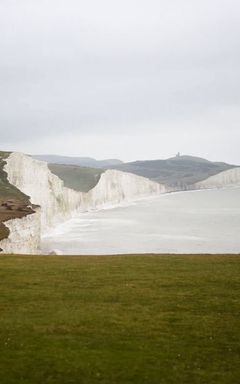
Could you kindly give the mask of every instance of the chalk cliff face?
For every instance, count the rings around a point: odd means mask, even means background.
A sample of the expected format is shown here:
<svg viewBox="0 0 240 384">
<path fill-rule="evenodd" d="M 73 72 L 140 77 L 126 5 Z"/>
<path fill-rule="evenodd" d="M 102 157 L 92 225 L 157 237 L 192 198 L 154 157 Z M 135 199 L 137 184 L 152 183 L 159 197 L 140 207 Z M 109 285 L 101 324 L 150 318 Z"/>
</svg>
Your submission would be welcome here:
<svg viewBox="0 0 240 384">
<path fill-rule="evenodd" d="M 166 191 L 164 186 L 157 183 L 151 181 L 143 177 L 115 170 L 109 170 L 102 174 L 99 183 L 95 187 L 86 194 L 82 194 L 83 206 L 85 210 L 97 208 L 101 208 L 105 207 L 109 205 L 113 205 L 118 204 L 124 201 L 130 201 L 138 199 L 144 197 L 161 193 L 165 193 Z"/>
<path fill-rule="evenodd" d="M 41 223 L 42 231 L 44 231 L 56 224 L 60 221 L 69 218 L 71 211 L 78 208 L 81 203 L 78 192 L 65 188 L 63 182 L 56 176 L 51 173 L 48 168 L 47 163 L 36 160 L 21 153 L 12 153 L 6 161 L 5 171 L 7 172 L 9 182 L 15 186 L 25 194 L 29 196 L 32 204 L 40 205 L 41 209 Z"/>
<path fill-rule="evenodd" d="M 159 184 L 142 177 L 114 170 L 109 170 L 102 174 L 98 183 L 92 190 L 87 193 L 78 192 L 65 187 L 63 181 L 59 179 L 56 175 L 52 174 L 48 168 L 47 163 L 39 161 L 20 153 L 12 153 L 6 160 L 6 164 L 4 168 L 8 175 L 9 182 L 25 194 L 29 196 L 32 204 L 40 205 L 39 212 L 32 214 L 21 219 L 17 219 L 11 220 L 5 223 L 10 229 L 10 234 L 9 238 L 0 242 L 0 246 L 5 253 L 13 252 L 16 253 L 35 253 L 39 247 L 41 234 L 47 231 L 48 228 L 53 226 L 60 222 L 69 219 L 76 211 L 83 212 L 91 209 L 102 208 L 111 205 L 118 204 L 123 201 L 130 201 L 150 195 L 154 195 L 165 192 L 165 188 Z"/>
<path fill-rule="evenodd" d="M 205 180 L 202 181 L 195 184 L 194 183 L 194 188 L 199 189 L 214 188 L 218 188 L 234 186 L 240 185 L 240 168 L 234 168 L 220 173 L 214 176 L 210 177 Z"/>
<path fill-rule="evenodd" d="M 41 233 L 40 222 L 40 212 L 39 207 L 35 213 L 26 216 L 21 218 L 18 218 L 5 222 L 5 226 L 9 228 L 10 232 L 9 237 L 5 239 L 0 242 L 0 246 L 4 253 L 34 254 L 39 253 L 40 249 L 40 237 Z"/>
</svg>

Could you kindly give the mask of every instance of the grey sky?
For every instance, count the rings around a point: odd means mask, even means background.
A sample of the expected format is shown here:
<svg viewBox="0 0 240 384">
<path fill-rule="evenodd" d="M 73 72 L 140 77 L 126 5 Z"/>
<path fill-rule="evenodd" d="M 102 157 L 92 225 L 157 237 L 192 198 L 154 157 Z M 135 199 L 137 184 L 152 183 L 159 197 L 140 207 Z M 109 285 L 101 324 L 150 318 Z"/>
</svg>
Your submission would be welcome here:
<svg viewBox="0 0 240 384">
<path fill-rule="evenodd" d="M 95 157 L 99 158 L 116 157 L 126 160 L 169 157 L 178 151 L 207 157 L 214 160 L 223 160 L 240 164 L 240 73 L 240 0 L 87 0 L 0 0 L 0 148 L 35 153 L 53 153 Z"/>
</svg>

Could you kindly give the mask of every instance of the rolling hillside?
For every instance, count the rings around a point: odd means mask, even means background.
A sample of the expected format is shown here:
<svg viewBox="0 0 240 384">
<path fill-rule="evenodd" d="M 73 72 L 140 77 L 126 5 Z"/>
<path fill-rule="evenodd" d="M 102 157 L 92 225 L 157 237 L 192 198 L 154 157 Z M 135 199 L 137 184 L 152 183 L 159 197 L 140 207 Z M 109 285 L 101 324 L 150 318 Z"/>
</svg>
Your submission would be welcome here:
<svg viewBox="0 0 240 384">
<path fill-rule="evenodd" d="M 151 160 L 131 162 L 112 167 L 112 168 L 142 176 L 149 178 L 152 180 L 176 189 L 188 189 L 193 184 L 224 171 L 235 167 L 236 166 L 220 162 L 212 162 L 198 157 L 188 156 L 176 156 L 176 157 L 163 160 Z"/>
<path fill-rule="evenodd" d="M 84 167 L 101 168 L 106 167 L 117 166 L 123 163 L 121 162 L 123 161 L 116 159 L 96 160 L 96 159 L 89 157 L 77 157 L 63 156 L 55 155 L 49 154 L 51 155 L 34 155 L 32 156 L 33 158 L 41 161 L 45 161 L 48 163 L 55 164 L 76 165 Z"/>
<path fill-rule="evenodd" d="M 189 189 L 195 184 L 219 173 L 237 167 L 223 162 L 213 162 L 199 157 L 189 156 L 177 156 L 172 158 L 161 160 L 144 160 L 124 163 L 119 160 L 108 160 L 98 161 L 92 158 L 74 157 L 68 157 L 51 155 L 32 156 L 37 159 L 47 161 L 52 172 L 64 180 L 66 186 L 73 189 L 85 192 L 92 188 L 96 185 L 103 170 L 110 169 L 114 169 L 131 173 L 151 179 L 151 180 L 167 186 L 172 189 L 181 190 Z"/>
</svg>

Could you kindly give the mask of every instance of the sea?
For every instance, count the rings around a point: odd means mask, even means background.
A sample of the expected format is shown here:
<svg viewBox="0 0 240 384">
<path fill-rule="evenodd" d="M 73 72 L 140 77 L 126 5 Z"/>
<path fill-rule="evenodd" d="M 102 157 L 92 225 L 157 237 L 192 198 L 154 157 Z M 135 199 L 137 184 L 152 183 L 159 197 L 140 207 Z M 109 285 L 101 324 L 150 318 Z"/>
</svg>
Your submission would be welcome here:
<svg viewBox="0 0 240 384">
<path fill-rule="evenodd" d="M 125 203 L 120 206 L 79 214 L 70 220 L 59 225 L 42 238 L 42 253 L 47 254 L 52 252 L 65 255 L 107 255 L 149 253 L 175 253 L 179 254 L 186 253 L 240 253 L 240 187 L 230 188 L 170 193 L 144 199 L 134 202 Z"/>
</svg>

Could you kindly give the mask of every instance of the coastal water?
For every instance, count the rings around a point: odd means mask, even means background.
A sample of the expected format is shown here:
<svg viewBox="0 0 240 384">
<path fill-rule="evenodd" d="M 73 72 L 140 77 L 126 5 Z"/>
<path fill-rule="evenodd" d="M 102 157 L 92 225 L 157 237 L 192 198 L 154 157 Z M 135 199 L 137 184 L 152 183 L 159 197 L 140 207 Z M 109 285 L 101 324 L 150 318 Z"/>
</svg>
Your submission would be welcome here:
<svg viewBox="0 0 240 384">
<path fill-rule="evenodd" d="M 100 254 L 143 253 L 240 253 L 240 187 L 238 188 L 184 192 L 168 194 L 119 207 L 92 212 L 82 214 L 58 226 L 42 240 L 42 251 L 47 254 L 53 250 L 60 254 L 90 255 Z"/>
</svg>

